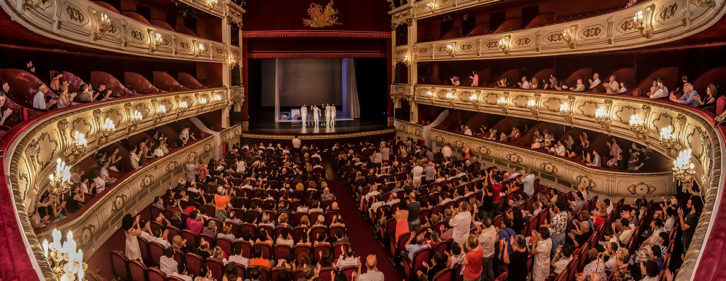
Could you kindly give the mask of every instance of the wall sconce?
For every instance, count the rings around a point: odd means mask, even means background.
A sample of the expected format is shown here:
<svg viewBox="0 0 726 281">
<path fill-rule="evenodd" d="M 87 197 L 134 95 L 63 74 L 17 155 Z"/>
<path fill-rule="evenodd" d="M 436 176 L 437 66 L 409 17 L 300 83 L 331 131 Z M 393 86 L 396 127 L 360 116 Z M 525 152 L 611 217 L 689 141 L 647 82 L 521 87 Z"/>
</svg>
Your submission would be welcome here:
<svg viewBox="0 0 726 281">
<path fill-rule="evenodd" d="M 497 99 L 497 104 L 501 106 L 503 106 L 505 107 L 509 105 L 509 103 L 506 97 L 504 96 L 500 96 L 498 100 Z"/>
<path fill-rule="evenodd" d="M 426 8 L 430 11 L 432 11 L 438 8 L 438 3 L 435 1 L 430 1 L 430 2 L 426 4 Z"/>
<path fill-rule="evenodd" d="M 158 114 L 163 114 L 167 112 L 165 105 L 162 104 L 157 107 L 156 112 Z"/>
<path fill-rule="evenodd" d="M 605 129 L 609 129 L 609 122 L 610 120 L 609 115 L 606 108 L 604 107 L 600 107 L 596 110 L 595 114 L 595 118 L 600 125 Z"/>
<path fill-rule="evenodd" d="M 237 63 L 237 62 L 236 58 L 232 55 L 230 55 L 228 59 L 228 63 L 231 65 L 233 65 Z"/>
<path fill-rule="evenodd" d="M 446 46 L 446 50 L 449 54 L 449 55 L 453 56 L 455 52 L 456 48 L 456 43 L 454 42 L 455 43 L 451 43 Z"/>
<path fill-rule="evenodd" d="M 115 126 L 114 122 L 110 118 L 106 118 L 104 122 L 101 127 L 102 131 L 104 134 L 104 136 L 108 136 L 109 135 L 115 130 Z"/>
<path fill-rule="evenodd" d="M 67 163 L 59 158 L 57 158 L 55 170 L 49 176 L 49 192 L 51 196 L 51 200 L 58 202 L 63 195 L 69 192 L 71 187 L 70 182 L 71 172 L 70 174 L 71 166 L 65 164 Z"/>
<path fill-rule="evenodd" d="M 47 260 L 53 274 L 56 280 L 67 281 L 85 281 L 85 272 L 87 265 L 83 260 L 83 251 L 77 248 L 76 242 L 73 238 L 73 233 L 68 231 L 65 241 L 61 242 L 61 233 L 58 229 L 53 229 L 52 234 L 53 241 L 49 242 L 47 239 L 43 239 L 42 248 L 44 255 Z"/>
<path fill-rule="evenodd" d="M 631 129 L 635 134 L 638 138 L 645 139 L 646 135 L 645 134 L 645 122 L 643 118 L 638 114 L 634 114 L 630 116 L 629 125 Z"/>
<path fill-rule="evenodd" d="M 428 96 L 433 98 L 434 95 L 432 91 L 426 91 L 425 95 L 426 94 Z"/>
<path fill-rule="evenodd" d="M 672 150 L 676 150 L 678 149 L 680 145 L 677 139 L 677 135 L 675 132 L 674 128 L 670 125 L 669 126 L 661 128 L 660 133 L 660 140 L 663 147 L 667 149 L 669 154 L 670 154 Z"/>
<path fill-rule="evenodd" d="M 179 107 L 182 108 L 188 108 L 188 103 L 186 101 L 182 101 L 179 103 Z"/>
<path fill-rule="evenodd" d="M 574 25 L 567 28 L 562 32 L 562 37 L 564 41 L 568 43 L 569 48 L 575 48 L 575 40 L 576 30 L 577 26 Z"/>
<path fill-rule="evenodd" d="M 202 43 L 198 43 L 197 46 L 197 54 L 200 55 L 205 51 L 205 45 Z"/>
<path fill-rule="evenodd" d="M 476 94 L 473 94 L 469 96 L 469 100 L 472 102 L 477 102 L 479 98 L 480 97 Z"/>
<path fill-rule="evenodd" d="M 507 35 L 505 36 L 499 40 L 498 45 L 499 48 L 506 54 L 507 54 L 510 52 L 511 44 L 511 35 Z"/>
<path fill-rule="evenodd" d="M 73 137 L 73 141 L 72 154 L 74 157 L 74 159 L 80 155 L 84 152 L 86 148 L 88 143 L 85 134 L 81 133 L 77 131 L 74 131 Z"/>
<path fill-rule="evenodd" d="M 135 121 L 136 122 L 141 121 L 143 120 L 143 116 L 138 110 L 134 110 L 133 114 L 130 117 L 131 121 Z"/>
<path fill-rule="evenodd" d="M 218 0 L 206 0 L 206 4 L 210 9 L 214 9 L 216 6 L 218 2 Z"/>
<path fill-rule="evenodd" d="M 452 100 L 455 99 L 455 94 L 454 96 L 453 92 L 449 92 L 447 93 L 446 93 L 445 97 L 448 99 Z"/>
<path fill-rule="evenodd" d="M 410 63 L 410 58 L 408 54 L 407 54 L 403 57 L 402 61 L 404 64 L 409 65 Z"/>
<path fill-rule="evenodd" d="M 213 100 L 216 101 L 220 101 L 222 100 L 222 96 L 218 94 L 215 94 Z"/>
<path fill-rule="evenodd" d="M 205 97 L 201 97 L 200 100 L 200 104 L 205 104 L 207 103 L 207 99 Z"/>
<path fill-rule="evenodd" d="M 692 163 L 691 149 L 685 149 L 680 151 L 677 158 L 673 162 L 673 178 L 676 183 L 681 184 L 682 188 L 690 193 L 694 195 L 699 195 L 698 191 L 693 190 L 693 183 L 695 179 L 695 166 L 693 162 Z"/>
<path fill-rule="evenodd" d="M 564 116 L 566 120 L 570 123 L 572 122 L 572 114 L 574 110 L 573 109 L 568 102 L 564 102 L 560 104 L 560 113 Z"/>
<path fill-rule="evenodd" d="M 637 11 L 633 18 L 633 22 L 636 28 L 639 29 L 642 35 L 648 38 L 651 38 L 653 34 L 653 29 L 652 25 L 654 5 L 652 4 L 644 9 Z"/>
<path fill-rule="evenodd" d="M 529 99 L 527 103 L 527 107 L 531 109 L 535 107 L 536 107 L 536 101 L 533 99 Z"/>
<path fill-rule="evenodd" d="M 103 37 L 103 35 L 109 32 L 113 32 L 113 26 L 110 18 L 107 13 L 103 12 L 102 12 L 99 17 L 98 26 L 98 31 L 94 33 L 94 40 L 97 40 Z"/>
<path fill-rule="evenodd" d="M 161 33 L 155 31 L 151 31 L 151 29 L 149 32 L 151 44 L 150 45 L 151 50 L 154 51 L 163 43 L 163 37 Z"/>
<path fill-rule="evenodd" d="M 532 98 L 527 101 L 527 105 L 526 106 L 532 113 L 536 118 L 538 115 L 538 105 L 537 100 L 538 96 L 534 97 L 536 98 Z"/>
</svg>

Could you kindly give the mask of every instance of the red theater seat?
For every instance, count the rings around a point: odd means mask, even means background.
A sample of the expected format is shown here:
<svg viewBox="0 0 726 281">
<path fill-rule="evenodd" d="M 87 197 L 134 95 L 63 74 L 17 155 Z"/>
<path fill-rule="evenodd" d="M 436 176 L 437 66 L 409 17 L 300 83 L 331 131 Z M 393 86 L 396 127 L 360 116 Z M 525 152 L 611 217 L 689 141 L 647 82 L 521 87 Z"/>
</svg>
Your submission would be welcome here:
<svg viewBox="0 0 726 281">
<path fill-rule="evenodd" d="M 565 85 L 572 86 L 576 85 L 577 79 L 582 79 L 585 84 L 590 77 L 591 79 L 592 73 L 592 69 L 590 68 L 582 68 L 578 70 L 569 75 L 565 81 Z"/>
<path fill-rule="evenodd" d="M 549 12 L 549 13 L 542 12 L 531 20 L 525 27 L 526 28 L 532 28 L 546 25 L 552 23 L 554 19 L 554 13 Z"/>
<path fill-rule="evenodd" d="M 122 14 L 130 18 L 148 25 L 152 25 L 151 24 L 145 17 L 138 13 L 133 11 L 123 11 Z"/>
<path fill-rule="evenodd" d="M 33 108 L 33 97 L 37 92 L 41 85 L 46 84 L 32 73 L 19 69 L 0 69 L 0 81 L 8 82 L 11 89 L 7 95 L 8 97 L 22 106 L 28 108 Z M 56 95 L 53 91 L 49 89 L 49 94 L 55 97 Z"/>
<path fill-rule="evenodd" d="M 674 85 L 677 85 L 679 78 L 679 69 L 676 67 L 665 67 L 657 70 L 650 74 L 646 79 L 642 80 L 638 86 L 633 89 L 633 96 L 647 96 L 649 92 L 653 80 L 660 78 L 664 80 L 664 85 L 670 90 L 675 90 Z"/>
<path fill-rule="evenodd" d="M 144 264 L 137 260 L 130 260 L 128 263 L 129 274 L 130 276 L 130 280 L 135 281 L 147 281 L 146 276 L 146 267 Z"/>
<path fill-rule="evenodd" d="M 124 72 L 124 83 L 131 89 L 138 93 L 145 94 L 154 94 L 162 91 L 156 87 L 143 76 L 140 74 L 133 72 Z"/>
<path fill-rule="evenodd" d="M 192 89 L 203 89 L 207 87 L 205 86 L 198 81 L 195 77 L 187 73 L 181 72 L 179 72 L 177 76 L 177 81 L 181 84 L 187 88 Z"/>
<path fill-rule="evenodd" d="M 518 29 L 522 27 L 522 25 L 521 18 L 509 18 L 504 21 L 493 33 L 506 32 Z"/>
<path fill-rule="evenodd" d="M 111 95 L 114 97 L 119 97 L 130 96 L 134 95 L 132 91 L 127 88 L 117 78 L 110 74 L 105 72 L 99 71 L 91 71 L 91 82 L 92 86 L 97 90 L 100 84 L 105 84 L 107 88 L 112 90 L 113 94 Z"/>
<path fill-rule="evenodd" d="M 155 26 L 160 27 L 167 30 L 176 32 L 175 31 L 174 28 L 171 26 L 166 22 L 162 20 L 157 19 L 154 19 L 150 20 L 150 23 Z"/>
<path fill-rule="evenodd" d="M 127 264 L 128 262 L 125 256 L 121 252 L 117 251 L 112 251 L 111 256 L 111 262 L 112 268 L 114 275 L 122 280 L 126 281 L 130 280 L 130 277 Z"/>
</svg>

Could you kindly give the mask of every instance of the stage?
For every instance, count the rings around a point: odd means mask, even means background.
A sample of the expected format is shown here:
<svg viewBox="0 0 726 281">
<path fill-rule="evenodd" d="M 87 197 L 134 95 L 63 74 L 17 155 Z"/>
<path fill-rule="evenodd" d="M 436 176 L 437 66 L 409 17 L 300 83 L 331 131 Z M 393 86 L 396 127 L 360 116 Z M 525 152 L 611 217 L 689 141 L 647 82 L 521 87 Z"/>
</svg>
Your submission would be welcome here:
<svg viewBox="0 0 726 281">
<path fill-rule="evenodd" d="M 271 121 L 251 122 L 248 130 L 243 133 L 243 138 L 249 139 L 270 140 L 287 140 L 297 136 L 301 139 L 321 140 L 328 139 L 345 139 L 385 135 L 394 133 L 394 128 L 388 127 L 386 122 L 381 121 L 344 120 L 346 121 L 337 121 L 333 127 L 317 126 L 303 126 L 302 122 L 277 122 Z"/>
</svg>

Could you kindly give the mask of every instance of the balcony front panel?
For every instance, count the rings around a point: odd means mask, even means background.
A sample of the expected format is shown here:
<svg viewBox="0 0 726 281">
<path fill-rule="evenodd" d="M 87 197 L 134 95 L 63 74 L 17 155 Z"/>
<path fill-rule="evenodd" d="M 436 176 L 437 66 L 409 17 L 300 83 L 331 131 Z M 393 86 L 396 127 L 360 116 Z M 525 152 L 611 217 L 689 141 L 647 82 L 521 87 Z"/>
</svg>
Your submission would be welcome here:
<svg viewBox="0 0 726 281">
<path fill-rule="evenodd" d="M 226 0 L 178 0 L 181 2 L 194 8 L 198 10 L 203 11 L 209 14 L 220 18 L 225 16 L 225 4 Z"/>
<path fill-rule="evenodd" d="M 56 158 L 60 158 L 71 165 L 104 147 L 127 137 L 135 132 L 145 131 L 171 122 L 226 108 L 228 100 L 225 88 L 218 88 L 121 99 L 72 109 L 55 114 L 33 123 L 16 138 L 7 153 L 6 159 L 10 159 L 10 163 L 6 163 L 6 167 L 10 167 L 9 179 L 24 207 L 29 210 L 33 210 L 39 196 L 47 189 L 48 177 L 54 170 Z M 73 144 L 75 132 L 83 134 L 89 144 L 85 147 L 79 147 Z M 108 122 L 113 124 L 113 130 L 108 129 Z"/>
<path fill-rule="evenodd" d="M 524 148 L 455 133 L 433 128 L 430 137 L 434 144 L 440 147 L 448 145 L 455 150 L 460 151 L 463 146 L 467 146 L 473 154 L 480 156 L 480 159 L 487 159 L 502 162 L 518 167 L 525 167 L 538 173 L 540 177 L 552 178 L 559 183 L 575 187 L 582 186 L 595 193 L 610 196 L 633 198 L 640 198 L 644 196 L 663 196 L 675 194 L 675 189 L 672 179 L 672 172 L 644 173 L 633 173 L 591 168 L 569 160 L 549 154 Z M 397 122 L 396 129 L 408 136 L 422 138 L 422 131 L 421 126 L 403 122 Z"/>
<path fill-rule="evenodd" d="M 46 37 L 66 43 L 108 51 L 149 57 L 193 61 L 224 63 L 229 59 L 228 49 L 224 43 L 200 38 L 168 30 L 136 21 L 107 9 L 87 0 L 56 0 L 38 1 L 37 6 L 26 4 L 31 2 L 22 0 L 0 0 L 0 7 L 16 22 L 33 32 Z"/>
<path fill-rule="evenodd" d="M 708 1 L 672 0 L 651 0 L 626 9 L 603 15 L 576 21 L 514 31 L 448 40 L 420 43 L 416 43 L 412 54 L 416 61 L 440 61 L 505 58 L 510 57 L 526 57 L 586 53 L 636 48 L 675 41 L 695 34 L 704 30 L 720 20 L 726 11 L 725 1 L 721 0 Z M 642 21 L 636 22 L 634 16 L 639 13 L 644 15 Z M 564 30 L 569 30 L 571 35 L 565 35 Z M 417 2 L 418 5 L 426 2 Z"/>
</svg>

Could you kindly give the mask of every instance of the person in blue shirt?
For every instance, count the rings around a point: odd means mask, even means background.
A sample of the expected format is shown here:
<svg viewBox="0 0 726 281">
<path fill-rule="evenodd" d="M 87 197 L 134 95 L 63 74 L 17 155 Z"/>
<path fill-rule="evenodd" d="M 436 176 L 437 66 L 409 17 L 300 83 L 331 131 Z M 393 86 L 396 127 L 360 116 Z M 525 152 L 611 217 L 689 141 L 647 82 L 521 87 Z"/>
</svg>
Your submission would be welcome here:
<svg viewBox="0 0 726 281">
<path fill-rule="evenodd" d="M 498 233 L 498 240 L 502 240 L 503 239 L 505 240 L 508 245 L 510 240 L 510 239 L 516 235 L 516 232 L 511 228 L 512 222 L 509 218 L 504 218 L 502 221 L 499 232 Z M 507 249 L 510 255 L 514 251 L 511 247 Z"/>
<path fill-rule="evenodd" d="M 697 107 L 703 104 L 700 97 L 696 90 L 694 89 L 693 85 L 689 83 L 685 83 L 683 88 L 683 92 L 682 97 L 678 98 L 673 94 L 671 94 L 669 99 L 673 102 L 682 104 L 693 107 Z"/>
</svg>

